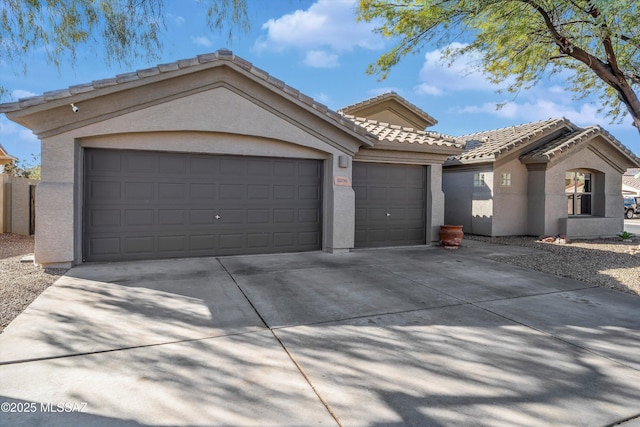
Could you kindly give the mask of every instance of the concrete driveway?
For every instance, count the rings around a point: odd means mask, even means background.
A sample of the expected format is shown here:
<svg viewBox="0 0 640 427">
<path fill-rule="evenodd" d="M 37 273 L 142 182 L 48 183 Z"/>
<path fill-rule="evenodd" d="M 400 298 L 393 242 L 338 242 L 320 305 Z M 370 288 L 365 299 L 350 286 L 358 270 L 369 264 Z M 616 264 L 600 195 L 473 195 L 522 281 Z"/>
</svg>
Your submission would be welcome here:
<svg viewBox="0 0 640 427">
<path fill-rule="evenodd" d="M 366 250 L 338 255 L 313 253 L 81 265 L 75 268 L 46 291 L 0 335 L 0 425 L 23 426 L 337 426 L 476 426 L 602 426 L 620 423 L 637 426 L 640 413 L 640 298 L 492 261 L 487 257 L 532 251 L 528 249 L 471 242 L 456 252 L 433 247 Z"/>
</svg>

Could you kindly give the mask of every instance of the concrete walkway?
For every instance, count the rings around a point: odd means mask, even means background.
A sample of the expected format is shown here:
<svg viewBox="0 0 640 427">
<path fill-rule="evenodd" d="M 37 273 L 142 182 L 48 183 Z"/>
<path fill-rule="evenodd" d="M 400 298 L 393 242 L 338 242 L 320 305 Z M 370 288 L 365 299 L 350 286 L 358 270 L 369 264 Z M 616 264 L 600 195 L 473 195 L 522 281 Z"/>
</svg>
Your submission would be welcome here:
<svg viewBox="0 0 640 427">
<path fill-rule="evenodd" d="M 73 269 L 46 291 L 0 335 L 0 426 L 408 426 L 603 426 L 621 423 L 625 426 L 640 426 L 640 298 L 492 261 L 488 257 L 528 253 L 532 250 L 470 242 L 458 251 L 424 247 L 356 251 L 342 255 L 320 253 L 188 259 L 107 264 L 86 264 Z"/>
</svg>

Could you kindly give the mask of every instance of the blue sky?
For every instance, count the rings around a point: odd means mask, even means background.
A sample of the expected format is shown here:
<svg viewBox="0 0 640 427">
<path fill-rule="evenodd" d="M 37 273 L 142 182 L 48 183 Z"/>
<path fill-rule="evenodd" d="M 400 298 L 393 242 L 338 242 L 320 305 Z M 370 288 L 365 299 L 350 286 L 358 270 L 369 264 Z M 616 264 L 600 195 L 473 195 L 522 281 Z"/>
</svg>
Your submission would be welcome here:
<svg viewBox="0 0 640 427">
<path fill-rule="evenodd" d="M 600 124 L 636 154 L 640 156 L 640 136 L 627 118 L 622 124 L 611 124 L 609 119 L 597 113 L 598 104 L 588 100 L 574 101 L 558 76 L 516 96 L 496 93 L 497 87 L 490 84 L 482 74 L 471 70 L 475 57 L 466 57 L 449 67 L 442 65 L 437 46 L 425 46 L 419 53 L 405 57 L 391 72 L 386 80 L 380 81 L 378 77 L 365 74 L 366 67 L 392 46 L 392 42 L 372 32 L 374 25 L 355 21 L 356 0 L 249 0 L 249 14 L 252 26 L 249 33 L 237 32 L 230 42 L 225 33 L 214 33 L 207 28 L 202 7 L 196 0 L 167 0 L 166 15 L 167 28 L 162 37 L 163 46 L 158 63 L 166 63 L 225 48 L 335 110 L 391 90 L 396 92 L 438 120 L 431 130 L 455 136 L 556 117 L 565 117 L 580 126 Z M 74 66 L 64 65 L 59 70 L 47 63 L 44 48 L 27 59 L 27 75 L 15 71 L 16 65 L 0 61 L 0 80 L 10 95 L 3 102 L 105 78 L 155 65 L 144 61 L 136 61 L 129 65 L 107 67 L 100 58 L 100 49 L 88 49 L 80 53 Z M 27 162 L 41 150 L 34 134 L 1 116 L 0 121 L 0 142 L 9 153 Z M 496 109 L 497 103 L 507 103 L 501 110 Z"/>
</svg>

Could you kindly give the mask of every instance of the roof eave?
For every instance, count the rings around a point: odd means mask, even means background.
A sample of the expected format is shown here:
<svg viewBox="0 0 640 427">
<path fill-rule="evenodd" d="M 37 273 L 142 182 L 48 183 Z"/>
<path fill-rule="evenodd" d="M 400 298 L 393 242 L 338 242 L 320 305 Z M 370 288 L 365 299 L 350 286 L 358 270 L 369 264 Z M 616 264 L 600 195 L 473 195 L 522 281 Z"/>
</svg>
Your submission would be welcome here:
<svg viewBox="0 0 640 427">
<path fill-rule="evenodd" d="M 356 139 L 368 147 L 373 147 L 378 140 L 364 129 L 322 104 L 307 96 L 245 60 L 226 50 L 218 50 L 216 52 L 132 72 L 119 75 L 113 78 L 95 81 L 89 84 L 81 84 L 60 90 L 48 92 L 40 96 L 25 98 L 15 102 L 0 105 L 0 113 L 4 113 L 10 119 L 32 130 L 28 117 L 42 112 L 85 102 L 101 97 L 176 78 L 201 71 L 221 67 L 227 67 L 243 75 L 276 94 L 292 102 L 317 117 L 332 124 Z"/>
</svg>

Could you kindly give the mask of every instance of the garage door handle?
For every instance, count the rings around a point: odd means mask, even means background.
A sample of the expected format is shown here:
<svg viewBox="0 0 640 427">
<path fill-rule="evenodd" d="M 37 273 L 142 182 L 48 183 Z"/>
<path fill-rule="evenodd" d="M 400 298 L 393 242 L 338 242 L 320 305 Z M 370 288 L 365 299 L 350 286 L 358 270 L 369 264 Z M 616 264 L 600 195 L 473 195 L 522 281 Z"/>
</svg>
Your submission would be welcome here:
<svg viewBox="0 0 640 427">
<path fill-rule="evenodd" d="M 387 218 L 388 217 L 392 215 L 390 213 L 386 213 Z"/>
<path fill-rule="evenodd" d="M 219 220 L 221 217 L 219 215 L 215 215 L 214 219 L 215 218 L 217 220 Z"/>
</svg>

